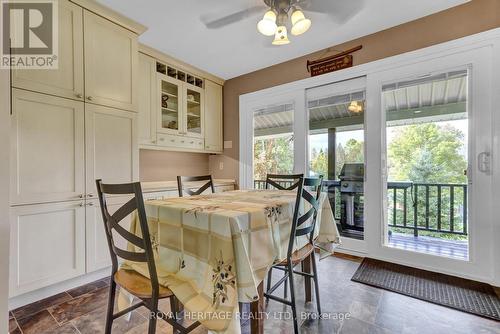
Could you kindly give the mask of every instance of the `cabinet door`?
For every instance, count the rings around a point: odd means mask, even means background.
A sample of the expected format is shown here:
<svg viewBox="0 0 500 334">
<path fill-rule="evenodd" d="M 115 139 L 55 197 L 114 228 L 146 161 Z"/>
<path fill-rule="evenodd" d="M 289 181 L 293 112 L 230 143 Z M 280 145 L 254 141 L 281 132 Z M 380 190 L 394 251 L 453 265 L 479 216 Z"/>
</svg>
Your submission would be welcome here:
<svg viewBox="0 0 500 334">
<path fill-rule="evenodd" d="M 98 201 L 95 200 L 90 202 L 86 209 L 86 258 L 87 272 L 91 272 L 111 266 L 111 260 L 100 207 Z M 112 214 L 130 199 L 121 197 L 119 198 L 108 198 L 108 211 Z M 114 239 L 118 247 L 127 250 L 127 241 L 115 232 L 114 233 Z M 123 227 L 128 230 L 130 226 L 131 214 L 119 224 Z"/>
<path fill-rule="evenodd" d="M 137 45 L 137 35 L 99 16 L 84 10 L 84 43 L 85 65 L 85 93 L 87 102 L 133 111 L 137 110 L 136 84 L 138 50 Z"/>
<path fill-rule="evenodd" d="M 136 131 L 136 120 L 137 114 L 116 109 L 89 104 L 85 104 L 86 156 L 86 171 L 87 197 L 96 197 L 95 182 L 96 179 L 101 179 L 106 183 L 124 183 L 133 182 L 138 180 L 138 151 Z"/>
<path fill-rule="evenodd" d="M 53 70 L 13 70 L 13 86 L 62 97 L 79 100 L 83 100 L 84 88 L 83 63 L 83 37 L 82 8 L 66 0 L 60 0 L 58 10 L 58 39 L 59 50 L 58 61 L 58 68 Z"/>
<path fill-rule="evenodd" d="M 9 298 L 75 277 L 85 273 L 85 210 L 83 202 L 65 202 L 36 205 L 20 206 L 11 208 L 10 249 L 10 289 Z"/>
<path fill-rule="evenodd" d="M 183 97 L 182 82 L 163 74 L 157 74 L 158 93 L 154 107 L 158 110 L 157 129 L 159 133 L 176 134 L 183 134 L 183 125 L 184 127 L 183 118 Z"/>
<path fill-rule="evenodd" d="M 214 83 L 208 80 L 205 80 L 205 94 L 206 104 L 205 113 L 205 150 L 212 152 L 223 152 L 223 123 L 222 86 Z"/>
<path fill-rule="evenodd" d="M 156 63 L 155 59 L 140 53 L 139 56 L 139 78 L 138 91 L 139 95 L 138 106 L 138 122 L 139 144 L 150 145 L 154 145 L 156 142 L 156 110 L 155 105 L 157 88 L 156 87 Z"/>
<path fill-rule="evenodd" d="M 201 88 L 185 84 L 184 83 L 184 134 L 191 137 L 195 137 L 202 138 L 204 134 L 203 130 L 204 126 L 204 92 Z"/>
<path fill-rule="evenodd" d="M 12 204 L 27 204 L 71 200 L 75 200 L 83 196 L 85 189 L 84 154 L 84 104 L 85 103 L 17 89 L 13 89 L 13 101 L 11 123 L 11 181 L 10 188 Z"/>
</svg>

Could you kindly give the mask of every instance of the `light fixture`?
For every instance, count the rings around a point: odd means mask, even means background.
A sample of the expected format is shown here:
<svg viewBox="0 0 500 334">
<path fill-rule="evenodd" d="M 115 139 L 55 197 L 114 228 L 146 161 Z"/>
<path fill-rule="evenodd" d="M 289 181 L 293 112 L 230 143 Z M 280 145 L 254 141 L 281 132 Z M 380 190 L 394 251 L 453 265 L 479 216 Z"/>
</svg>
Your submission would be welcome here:
<svg viewBox="0 0 500 334">
<path fill-rule="evenodd" d="M 355 113 L 359 113 L 363 111 L 363 106 L 361 102 L 356 101 L 352 101 L 348 107 L 348 110 L 351 112 Z"/>
<path fill-rule="evenodd" d="M 304 33 L 310 28 L 311 24 L 311 20 L 307 19 L 306 19 L 304 14 L 300 9 L 296 7 L 293 12 L 291 18 L 292 26 L 291 33 L 294 35 L 300 35 Z"/>
<path fill-rule="evenodd" d="M 264 15 L 264 17 L 258 22 L 257 27 L 259 32 L 266 36 L 270 36 L 274 35 L 275 37 L 272 43 L 274 45 L 282 45 L 289 44 L 287 23 L 290 18 L 291 22 L 291 33 L 296 36 L 304 33 L 311 27 L 311 20 L 306 18 L 303 11 L 298 7 L 295 0 L 263 0 L 270 8 Z M 291 17 L 288 16 L 291 12 Z"/>
<path fill-rule="evenodd" d="M 265 14 L 262 20 L 258 23 L 257 27 L 259 32 L 266 36 L 270 36 L 274 35 L 277 29 L 276 20 L 276 13 L 272 10 L 268 10 Z"/>
<path fill-rule="evenodd" d="M 277 28 L 274 41 L 271 43 L 274 45 L 285 45 L 290 43 L 290 41 L 288 38 L 287 34 L 287 30 L 286 26 L 279 26 Z"/>
</svg>

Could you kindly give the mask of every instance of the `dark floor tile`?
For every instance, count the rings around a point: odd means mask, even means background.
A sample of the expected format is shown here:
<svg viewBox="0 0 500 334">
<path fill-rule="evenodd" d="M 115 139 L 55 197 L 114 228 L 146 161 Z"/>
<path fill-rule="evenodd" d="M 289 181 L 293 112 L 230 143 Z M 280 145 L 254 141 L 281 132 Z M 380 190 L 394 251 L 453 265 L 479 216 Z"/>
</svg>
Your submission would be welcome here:
<svg viewBox="0 0 500 334">
<path fill-rule="evenodd" d="M 104 333 L 106 314 L 106 308 L 99 308 L 87 314 L 70 321 L 78 330 L 82 334 L 95 334 Z M 133 311 L 129 320 L 124 316 L 114 320 L 112 330 L 113 333 L 125 333 L 147 322 L 147 319 L 135 311 Z M 146 331 L 142 333 L 148 332 Z"/>
<path fill-rule="evenodd" d="M 28 317 L 26 317 L 18 321 L 19 326 L 23 334 L 31 334 L 52 333 L 53 330 L 59 326 L 55 320 L 47 310 L 42 310 L 44 311 L 39 312 Z"/>
<path fill-rule="evenodd" d="M 62 303 L 70 300 L 73 298 L 65 292 L 58 294 L 27 305 L 16 309 L 12 311 L 13 315 L 19 320 L 48 308 Z"/>
<path fill-rule="evenodd" d="M 331 334 L 338 333 L 341 327 L 342 323 L 340 320 L 326 319 L 320 319 L 312 318 L 306 320 L 302 325 L 300 329 L 302 334 Z"/>
<path fill-rule="evenodd" d="M 9 333 L 12 334 L 20 334 L 21 332 L 18 326 L 17 322 L 14 317 L 13 319 L 12 317 L 10 318 L 9 319 Z"/>
<path fill-rule="evenodd" d="M 382 334 L 401 333 L 399 332 L 392 332 L 388 330 L 373 324 L 368 323 L 353 317 L 349 319 L 347 319 L 343 322 L 339 333 L 342 334 Z"/>
<path fill-rule="evenodd" d="M 74 327 L 74 325 L 70 323 L 66 323 L 66 324 L 51 330 L 50 333 L 51 334 L 79 334 L 78 330 Z"/>
<path fill-rule="evenodd" d="M 49 311 L 60 324 L 64 323 L 91 312 L 97 309 L 101 309 L 107 305 L 108 297 L 108 288 L 102 288 L 89 293 L 88 293 L 71 300 L 50 308 Z"/>
<path fill-rule="evenodd" d="M 92 292 L 101 288 L 105 287 L 109 285 L 107 281 L 103 280 L 98 280 L 87 284 L 67 291 L 67 292 L 71 297 L 75 298 L 87 293 Z"/>
</svg>

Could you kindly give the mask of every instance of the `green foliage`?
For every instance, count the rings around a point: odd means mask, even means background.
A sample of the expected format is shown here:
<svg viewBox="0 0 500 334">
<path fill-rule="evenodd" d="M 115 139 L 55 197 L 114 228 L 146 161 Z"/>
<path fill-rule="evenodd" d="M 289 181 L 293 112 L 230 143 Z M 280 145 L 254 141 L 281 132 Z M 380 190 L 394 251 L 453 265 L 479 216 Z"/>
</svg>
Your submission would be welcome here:
<svg viewBox="0 0 500 334">
<path fill-rule="evenodd" d="M 426 124 L 411 125 L 398 128 L 394 138 L 388 147 L 388 156 L 389 180 L 410 180 L 415 182 L 438 183 L 466 183 L 466 178 L 463 172 L 467 167 L 467 163 L 464 156 L 460 153 L 464 145 L 464 134 L 459 130 L 451 126 L 447 125 L 442 126 L 435 123 L 424 123 Z"/>
<path fill-rule="evenodd" d="M 293 173 L 293 154 L 294 150 L 293 145 L 293 137 L 291 134 L 279 137 L 263 138 L 254 138 L 254 180 L 265 180 L 268 173 L 282 174 Z"/>
</svg>

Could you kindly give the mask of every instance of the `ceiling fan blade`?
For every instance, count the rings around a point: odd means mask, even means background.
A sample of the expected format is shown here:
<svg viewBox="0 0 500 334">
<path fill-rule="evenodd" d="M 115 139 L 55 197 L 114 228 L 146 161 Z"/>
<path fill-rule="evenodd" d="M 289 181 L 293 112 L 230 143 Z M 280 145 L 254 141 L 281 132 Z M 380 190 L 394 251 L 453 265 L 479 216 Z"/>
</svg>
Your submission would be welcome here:
<svg viewBox="0 0 500 334">
<path fill-rule="evenodd" d="M 303 10 L 325 14 L 330 16 L 335 22 L 340 23 L 344 23 L 348 21 L 358 13 L 362 10 L 367 0 L 338 0 L 334 1 L 320 0 L 304 0 L 299 3 L 303 6 Z"/>
<path fill-rule="evenodd" d="M 265 8 L 262 4 L 258 6 L 254 6 L 226 16 L 218 18 L 214 18 L 213 15 L 207 16 L 209 15 L 204 15 L 200 17 L 201 20 L 205 25 L 208 29 L 218 29 L 231 24 L 242 20 L 246 18 L 254 16 L 260 13 L 263 14 Z"/>
</svg>

